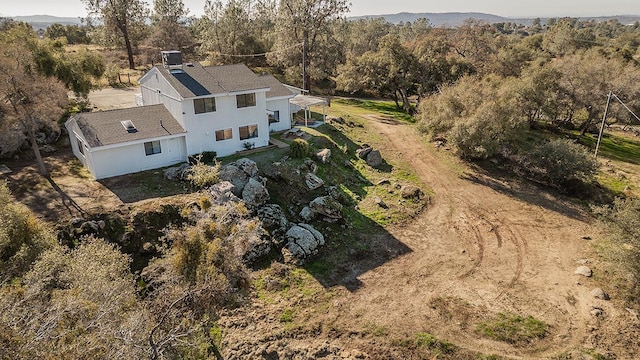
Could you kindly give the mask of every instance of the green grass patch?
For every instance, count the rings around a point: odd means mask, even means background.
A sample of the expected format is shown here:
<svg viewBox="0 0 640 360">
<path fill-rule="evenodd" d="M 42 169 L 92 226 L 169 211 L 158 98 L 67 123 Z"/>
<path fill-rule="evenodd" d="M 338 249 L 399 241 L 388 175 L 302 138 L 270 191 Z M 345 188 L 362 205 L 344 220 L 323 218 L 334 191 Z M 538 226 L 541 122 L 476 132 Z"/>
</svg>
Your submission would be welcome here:
<svg viewBox="0 0 640 360">
<path fill-rule="evenodd" d="M 375 322 L 370 322 L 366 324 L 365 323 L 364 333 L 379 337 L 388 335 L 388 330 L 385 326 L 376 324 Z"/>
<path fill-rule="evenodd" d="M 387 115 L 397 120 L 410 123 L 415 123 L 416 119 L 396 106 L 395 102 L 389 101 L 368 100 L 352 99 L 335 99 L 332 103 L 344 104 L 382 114 Z"/>
<path fill-rule="evenodd" d="M 494 321 L 486 321 L 478 324 L 477 329 L 483 336 L 512 344 L 515 343 L 529 342 L 536 339 L 544 338 L 547 334 L 548 328 L 547 324 L 530 316 L 524 317 L 517 315 L 506 313 L 499 313 Z"/>
<path fill-rule="evenodd" d="M 451 353 L 455 350 L 456 346 L 448 341 L 441 340 L 432 335 L 428 333 L 416 333 L 414 340 L 416 347 L 421 348 L 426 348 L 430 350 L 435 351 L 439 353 Z"/>
<path fill-rule="evenodd" d="M 603 134 L 600 145 L 599 146 L 598 155 L 607 158 L 624 162 L 636 164 L 640 164 L 640 141 L 611 134 Z M 590 134 L 586 134 L 583 136 L 579 136 L 577 131 L 572 134 L 577 137 L 580 143 L 587 146 L 595 152 L 595 148 L 597 143 L 597 135 Z"/>
<path fill-rule="evenodd" d="M 280 322 L 285 323 L 289 323 L 293 322 L 294 314 L 294 313 L 293 309 L 289 308 L 287 308 L 280 317 L 279 320 Z"/>
<path fill-rule="evenodd" d="M 612 192 L 616 196 L 623 195 L 625 189 L 633 189 L 634 187 L 628 179 L 623 179 L 618 176 L 606 173 L 601 172 L 596 175 L 596 179 L 600 185 Z"/>
</svg>

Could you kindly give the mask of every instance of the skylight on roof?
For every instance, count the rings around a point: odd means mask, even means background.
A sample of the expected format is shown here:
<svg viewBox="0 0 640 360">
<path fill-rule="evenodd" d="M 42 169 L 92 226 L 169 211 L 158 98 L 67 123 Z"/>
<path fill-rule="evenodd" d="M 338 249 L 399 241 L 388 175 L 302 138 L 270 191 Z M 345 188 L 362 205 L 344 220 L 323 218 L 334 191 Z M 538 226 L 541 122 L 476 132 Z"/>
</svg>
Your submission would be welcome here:
<svg viewBox="0 0 640 360">
<path fill-rule="evenodd" d="M 128 133 L 133 133 L 137 132 L 137 129 L 131 120 L 124 120 L 120 122 Z"/>
</svg>

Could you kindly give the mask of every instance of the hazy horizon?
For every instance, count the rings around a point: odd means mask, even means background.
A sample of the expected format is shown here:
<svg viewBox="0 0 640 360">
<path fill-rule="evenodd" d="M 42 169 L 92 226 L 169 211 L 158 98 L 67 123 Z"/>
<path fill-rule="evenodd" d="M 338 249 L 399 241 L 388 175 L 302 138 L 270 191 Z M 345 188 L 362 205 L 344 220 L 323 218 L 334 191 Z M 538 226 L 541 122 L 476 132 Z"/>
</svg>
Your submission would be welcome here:
<svg viewBox="0 0 640 360">
<path fill-rule="evenodd" d="M 624 0 L 613 0 L 606 3 L 590 0 L 572 0 L 560 2 L 549 0 L 539 0 L 535 2 L 523 1 L 493 0 L 485 0 L 481 2 L 465 0 L 451 0 L 444 2 L 436 2 L 420 0 L 404 0 L 396 2 L 391 2 L 384 0 L 351 0 L 350 12 L 346 16 L 388 15 L 405 12 L 416 13 L 478 12 L 512 18 L 561 17 L 588 17 L 607 16 L 640 15 L 640 9 L 637 4 L 637 0 L 632 1 Z M 54 2 L 49 0 L 24 0 L 2 5 L 1 16 L 24 16 L 47 15 L 62 17 L 86 17 L 86 10 L 84 4 L 79 0 L 58 0 Z M 184 4 L 190 11 L 190 15 L 202 16 L 205 0 L 183 0 Z"/>
</svg>

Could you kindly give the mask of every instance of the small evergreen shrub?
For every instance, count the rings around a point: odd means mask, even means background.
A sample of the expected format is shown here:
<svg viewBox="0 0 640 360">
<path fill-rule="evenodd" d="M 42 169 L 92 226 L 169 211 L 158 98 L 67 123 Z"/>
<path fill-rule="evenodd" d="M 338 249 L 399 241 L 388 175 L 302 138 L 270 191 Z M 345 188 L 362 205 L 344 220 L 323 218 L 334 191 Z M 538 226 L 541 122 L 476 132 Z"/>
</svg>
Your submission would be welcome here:
<svg viewBox="0 0 640 360">
<path fill-rule="evenodd" d="M 557 139 L 545 143 L 537 147 L 530 153 L 528 157 L 534 173 L 538 173 L 542 180 L 547 182 L 551 185 L 560 186 L 572 180 L 591 180 L 596 173 L 598 168 L 598 164 L 593 154 L 589 153 L 584 146 L 567 139 Z"/>
<path fill-rule="evenodd" d="M 191 165 L 194 165 L 200 162 L 204 164 L 211 164 L 215 163 L 216 158 L 217 154 L 215 151 L 205 151 L 198 154 L 188 156 L 188 160 Z"/>
<path fill-rule="evenodd" d="M 303 139 L 295 139 L 291 145 L 290 146 L 290 156 L 294 158 L 303 158 L 308 157 L 308 156 L 310 152 L 310 147 L 308 141 L 307 141 Z"/>
</svg>

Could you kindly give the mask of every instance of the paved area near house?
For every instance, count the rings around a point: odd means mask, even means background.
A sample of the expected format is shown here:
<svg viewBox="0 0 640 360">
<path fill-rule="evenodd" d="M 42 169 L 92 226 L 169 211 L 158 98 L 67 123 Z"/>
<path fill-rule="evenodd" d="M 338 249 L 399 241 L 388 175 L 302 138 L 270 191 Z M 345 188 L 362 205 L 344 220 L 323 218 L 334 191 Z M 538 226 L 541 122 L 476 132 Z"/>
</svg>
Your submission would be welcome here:
<svg viewBox="0 0 640 360">
<path fill-rule="evenodd" d="M 120 88 L 119 89 L 113 88 L 106 88 L 90 92 L 89 97 L 90 103 L 98 110 L 107 110 L 136 107 L 135 98 L 135 94 L 139 94 L 141 90 L 139 86 L 134 87 Z"/>
</svg>

